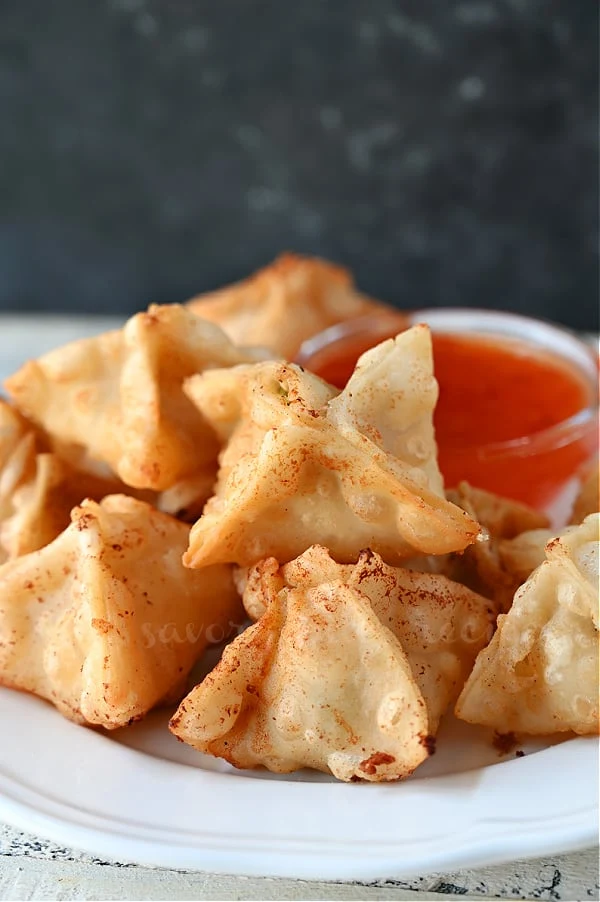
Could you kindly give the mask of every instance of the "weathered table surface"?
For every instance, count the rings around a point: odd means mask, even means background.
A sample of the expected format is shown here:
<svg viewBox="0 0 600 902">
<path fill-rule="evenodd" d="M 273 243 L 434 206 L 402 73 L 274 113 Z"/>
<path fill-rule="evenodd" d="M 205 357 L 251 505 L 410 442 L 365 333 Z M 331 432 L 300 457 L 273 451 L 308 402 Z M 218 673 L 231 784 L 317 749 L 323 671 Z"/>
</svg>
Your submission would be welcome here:
<svg viewBox="0 0 600 902">
<path fill-rule="evenodd" d="M 593 850 L 441 875 L 425 875 L 416 879 L 364 884 L 356 883 L 331 883 L 212 875 L 204 872 L 183 872 L 106 862 L 0 825 L 0 900 L 113 900 L 160 899 L 253 900 L 429 900 L 458 895 L 464 898 L 517 898 L 551 900 L 595 900 L 599 899 L 598 850 Z"/>
<path fill-rule="evenodd" d="M 71 900 L 122 899 L 301 900 L 429 900 L 458 895 L 464 898 L 513 898 L 560 900 L 600 899 L 598 849 L 441 875 L 426 875 L 406 881 L 387 881 L 379 883 L 329 883 L 213 875 L 208 873 L 173 871 L 102 861 L 72 849 L 65 849 L 43 839 L 14 830 L 9 826 L 0 824 L 0 900 Z M 58 342 L 97 332 L 114 325 L 114 320 L 36 319 L 34 323 L 22 317 L 0 316 L 0 378 L 12 371 L 28 356 L 34 356 Z"/>
</svg>

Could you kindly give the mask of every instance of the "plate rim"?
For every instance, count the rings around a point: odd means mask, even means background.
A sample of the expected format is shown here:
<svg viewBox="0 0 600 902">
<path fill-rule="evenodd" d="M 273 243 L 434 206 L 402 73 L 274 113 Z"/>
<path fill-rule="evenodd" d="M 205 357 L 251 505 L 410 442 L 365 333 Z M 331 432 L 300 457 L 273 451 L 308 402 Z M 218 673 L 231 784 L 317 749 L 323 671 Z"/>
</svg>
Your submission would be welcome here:
<svg viewBox="0 0 600 902">
<path fill-rule="evenodd" d="M 0 746 L 0 818 L 18 829 L 44 836 L 59 845 L 127 863 L 221 874 L 320 880 L 359 881 L 397 879 L 580 850 L 594 845 L 598 835 L 598 791 L 592 792 L 600 751 L 599 738 L 578 737 L 527 756 L 452 775 L 434 776 L 408 783 L 385 784 L 304 783 L 290 780 L 272 781 L 207 770 L 151 756 L 65 721 L 54 709 L 35 698 L 0 688 L 0 718 L 18 725 Z M 156 789 L 155 780 L 161 785 L 154 819 L 175 816 L 165 788 L 173 785 L 178 803 L 188 791 L 191 798 L 226 799 L 220 823 L 231 826 L 237 813 L 240 829 L 222 832 L 212 826 L 204 811 L 193 830 L 187 826 L 177 830 L 130 817 L 140 800 Z M 344 830 L 350 802 L 360 818 L 381 819 L 381 825 L 366 824 L 374 839 L 316 836 L 310 818 L 299 828 L 291 823 L 282 835 L 268 825 L 267 808 L 276 823 L 287 825 L 284 808 L 290 817 L 307 818 L 306 807 L 319 797 L 327 804 L 331 831 Z M 526 804 L 540 803 L 528 816 L 522 811 L 494 813 L 481 805 L 504 804 L 492 790 L 506 786 L 519 785 Z M 63 774 L 56 774 L 52 791 L 42 762 L 36 765 L 30 746 L 36 734 L 46 736 L 46 753 L 65 763 Z M 440 823 L 420 825 L 416 799 L 423 807 L 441 811 Z M 543 776 L 562 766 L 563 778 L 550 794 Z M 448 822 L 448 809 L 463 791 L 466 799 L 453 824 Z M 84 768 L 100 768 L 98 779 L 78 781 L 77 762 Z M 407 839 L 406 820 L 414 822 L 414 835 Z M 234 808 L 236 794 L 243 810 Z M 108 815 L 96 806 L 108 805 Z"/>
</svg>

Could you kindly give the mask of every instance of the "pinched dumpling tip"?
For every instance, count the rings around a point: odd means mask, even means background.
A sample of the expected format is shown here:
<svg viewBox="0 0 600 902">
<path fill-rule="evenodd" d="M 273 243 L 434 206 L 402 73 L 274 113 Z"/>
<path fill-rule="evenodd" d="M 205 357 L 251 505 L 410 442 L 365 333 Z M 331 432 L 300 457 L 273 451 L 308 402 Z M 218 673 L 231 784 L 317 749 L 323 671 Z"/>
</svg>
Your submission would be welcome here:
<svg viewBox="0 0 600 902">
<path fill-rule="evenodd" d="M 546 540 L 542 540 L 542 558 L 537 561 L 529 549 L 522 555 L 512 553 L 512 549 L 524 548 L 520 541 L 523 535 L 547 535 L 548 519 L 544 514 L 512 499 L 502 497 L 472 486 L 466 482 L 461 482 L 457 488 L 447 492 L 448 499 L 461 508 L 481 526 L 480 538 L 461 553 L 449 555 L 445 558 L 415 558 L 408 564 L 411 568 L 442 573 L 494 601 L 499 610 L 504 611 L 510 609 L 515 591 L 543 558 L 543 548 Z"/>
<path fill-rule="evenodd" d="M 432 416 L 437 397 L 429 329 L 419 325 L 374 348 L 362 357 L 345 390 L 340 394 L 317 377 L 292 364 L 266 363 L 205 372 L 188 380 L 184 389 L 222 441 L 229 441 L 220 456 L 220 467 L 215 492 L 192 531 L 185 564 L 194 568 L 221 561 L 249 565 L 269 555 L 288 562 L 316 542 L 327 546 L 338 561 L 354 561 L 362 548 L 369 547 L 393 564 L 414 553 L 438 554 L 463 549 L 476 538 L 480 527 L 468 514 L 445 499 L 438 464 Z"/>
<path fill-rule="evenodd" d="M 338 565 L 324 548 L 316 546 L 282 568 L 275 559 L 262 560 L 242 580 L 245 606 L 258 620 L 227 647 L 219 664 L 183 701 L 170 726 L 176 736 L 203 752 L 218 756 L 241 768 L 262 766 L 281 773 L 309 767 L 329 772 L 341 780 L 393 781 L 407 776 L 433 752 L 439 719 L 458 694 L 476 656 L 492 634 L 493 614 L 487 601 L 442 577 L 390 568 L 373 552 L 364 552 L 356 565 Z"/>
<path fill-rule="evenodd" d="M 398 320 L 400 314 L 358 292 L 348 271 L 341 267 L 321 259 L 285 253 L 269 265 L 240 282 L 197 297 L 188 302 L 189 308 L 199 316 L 218 324 L 235 343 L 242 344 L 254 344 L 271 348 L 277 354 L 292 360 L 303 341 L 336 323 L 359 316 L 388 311 Z"/>
</svg>

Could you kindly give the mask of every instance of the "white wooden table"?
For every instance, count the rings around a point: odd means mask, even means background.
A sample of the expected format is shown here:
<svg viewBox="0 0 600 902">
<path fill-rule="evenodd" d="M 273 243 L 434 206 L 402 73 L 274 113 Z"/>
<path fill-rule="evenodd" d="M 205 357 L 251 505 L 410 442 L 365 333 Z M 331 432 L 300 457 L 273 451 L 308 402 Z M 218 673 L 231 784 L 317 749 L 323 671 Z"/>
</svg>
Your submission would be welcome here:
<svg viewBox="0 0 600 902">
<path fill-rule="evenodd" d="M 0 823 L 0 900 L 81 900 L 114 899 L 293 900 L 372 900 L 438 900 L 445 896 L 459 896 L 466 899 L 490 898 L 558 900 L 596 900 L 600 898 L 598 848 L 562 856 L 515 862 L 477 870 L 467 870 L 441 875 L 423 875 L 415 879 L 369 883 L 329 883 L 213 875 L 205 872 L 186 872 L 147 868 L 126 863 L 102 861 L 73 849 L 62 848 L 42 838 L 17 831 Z M 114 326 L 115 320 L 97 319 L 29 319 L 12 316 L 0 316 L 0 379 L 11 372 L 28 356 L 34 356 L 67 339 L 95 333 Z"/>
<path fill-rule="evenodd" d="M 562 856 L 518 862 L 477 870 L 468 870 L 442 875 L 427 875 L 411 880 L 363 884 L 325 883 L 277 879 L 218 876 L 207 873 L 172 871 L 101 861 L 71 849 L 64 849 L 37 837 L 20 833 L 0 824 L 0 900 L 134 900 L 196 899 L 201 900 L 424 900 L 439 900 L 445 896 L 459 896 L 466 899 L 491 898 L 557 900 L 599 900 L 598 851 L 592 850 Z"/>
</svg>

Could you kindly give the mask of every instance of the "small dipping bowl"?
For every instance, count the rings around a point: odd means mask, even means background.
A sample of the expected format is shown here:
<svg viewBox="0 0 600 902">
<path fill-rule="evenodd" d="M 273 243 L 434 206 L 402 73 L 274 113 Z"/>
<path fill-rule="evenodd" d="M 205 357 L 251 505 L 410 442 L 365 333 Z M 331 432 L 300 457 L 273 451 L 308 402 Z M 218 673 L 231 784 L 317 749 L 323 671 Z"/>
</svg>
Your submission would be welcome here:
<svg viewBox="0 0 600 902">
<path fill-rule="evenodd" d="M 567 329 L 547 322 L 510 313 L 476 309 L 444 308 L 404 312 L 392 310 L 338 324 L 302 343 L 296 362 L 342 389 L 361 353 L 417 323 L 427 323 L 431 328 L 434 345 L 434 367 L 438 340 L 440 396 L 434 419 L 437 428 L 440 467 L 447 487 L 455 487 L 461 480 L 551 513 L 575 484 L 578 472 L 598 453 L 598 356 L 591 347 Z M 551 424 L 500 440 L 481 441 L 481 405 L 477 414 L 477 387 L 484 384 L 496 396 L 506 392 L 505 413 L 486 425 L 493 431 L 495 421 L 501 431 L 514 413 L 513 405 L 527 404 L 536 365 L 539 379 L 549 378 L 548 373 L 563 374 L 565 387 L 579 393 L 577 405 L 565 418 L 558 415 Z M 451 377 L 447 348 L 456 347 L 456 372 L 463 368 L 462 382 L 451 391 L 443 382 Z M 489 352 L 490 365 L 485 372 L 472 363 L 469 349 L 478 344 Z M 442 423 L 452 426 L 454 415 L 444 404 L 450 397 L 465 429 L 462 438 L 441 428 Z M 507 375 L 499 369 L 489 379 L 489 369 L 500 361 L 497 354 L 510 356 L 510 389 Z M 544 407 L 551 410 L 555 399 L 546 392 Z M 490 410 L 497 410 L 498 397 L 491 398 Z M 447 356 L 442 365 L 441 348 L 444 341 Z"/>
</svg>

